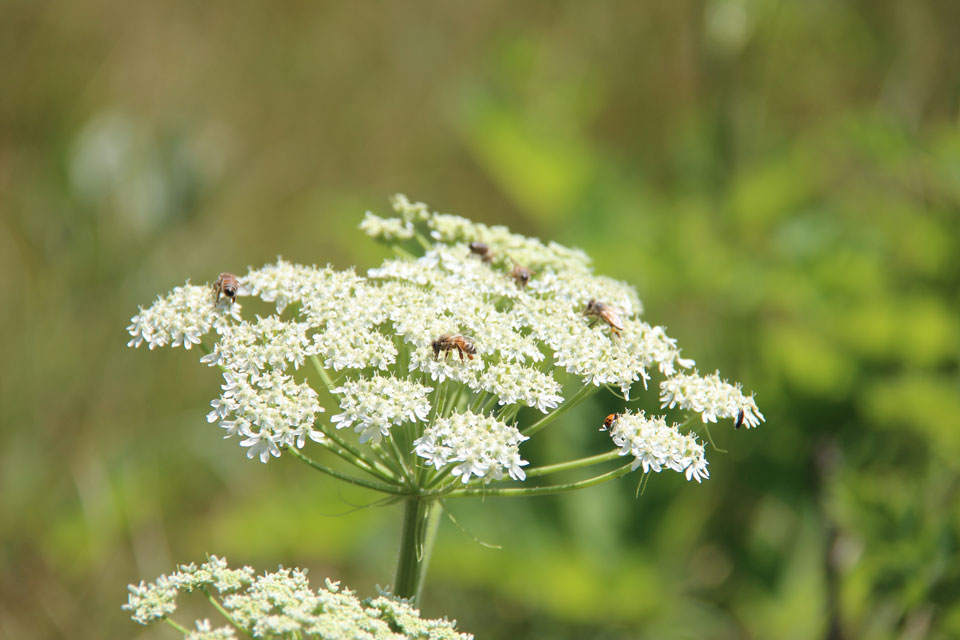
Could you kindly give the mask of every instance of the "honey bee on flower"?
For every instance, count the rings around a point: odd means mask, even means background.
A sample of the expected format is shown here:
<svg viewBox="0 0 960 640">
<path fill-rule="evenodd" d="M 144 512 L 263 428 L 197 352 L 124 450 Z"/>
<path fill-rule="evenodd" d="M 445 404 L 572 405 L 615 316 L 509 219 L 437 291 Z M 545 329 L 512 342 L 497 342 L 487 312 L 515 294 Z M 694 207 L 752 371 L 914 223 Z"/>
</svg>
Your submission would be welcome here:
<svg viewBox="0 0 960 640">
<path fill-rule="evenodd" d="M 444 352 L 444 360 L 448 356 L 450 352 L 456 350 L 462 362 L 465 356 L 472 360 L 477 351 L 472 341 L 466 337 L 459 335 L 443 334 L 430 344 L 434 352 L 434 360 L 438 359 L 441 352 Z"/>
<path fill-rule="evenodd" d="M 609 305 L 600 302 L 594 299 L 591 299 L 583 313 L 588 316 L 595 316 L 594 325 L 597 320 L 601 320 L 607 324 L 613 333 L 619 337 L 621 336 L 621 332 L 624 328 L 623 322 L 620 317 L 618 310 Z"/>
<path fill-rule="evenodd" d="M 233 274 L 228 272 L 224 272 L 219 275 L 213 286 L 214 298 L 215 303 L 219 302 L 222 296 L 226 298 L 228 302 L 233 303 L 240 289 L 240 284 L 238 278 Z"/>
</svg>

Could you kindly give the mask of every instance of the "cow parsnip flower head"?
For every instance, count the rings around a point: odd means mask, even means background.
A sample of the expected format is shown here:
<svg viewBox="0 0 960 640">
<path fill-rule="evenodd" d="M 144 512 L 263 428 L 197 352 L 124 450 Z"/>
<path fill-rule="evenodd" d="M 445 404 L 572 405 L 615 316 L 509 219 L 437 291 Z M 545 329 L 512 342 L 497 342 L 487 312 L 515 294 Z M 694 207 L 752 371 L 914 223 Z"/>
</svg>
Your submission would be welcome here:
<svg viewBox="0 0 960 640">
<path fill-rule="evenodd" d="M 354 271 L 278 262 L 239 275 L 241 303 L 215 294 L 209 286 L 183 285 L 133 316 L 130 346 L 199 346 L 206 352 L 201 361 L 222 371 L 222 390 L 208 417 L 263 463 L 288 451 L 316 468 L 356 484 L 396 494 L 466 495 L 475 489 L 491 492 L 490 481 L 524 482 L 527 478 L 586 465 L 573 462 L 526 470 L 521 444 L 598 388 L 609 388 L 626 399 L 658 378 L 662 408 L 708 423 L 724 418 L 752 428 L 764 420 L 753 398 L 715 374 L 702 378 L 665 330 L 642 319 L 643 305 L 630 285 L 593 273 L 589 257 L 580 251 L 447 214 L 439 214 L 398 194 L 392 201 L 396 216 L 383 218 L 369 212 L 360 225 L 363 232 L 394 247 L 397 256 L 362 275 Z M 615 449 L 606 457 L 591 456 L 590 465 L 630 454 L 635 459 L 617 472 L 675 470 L 698 482 L 708 477 L 703 444 L 662 417 L 631 413 L 620 406 L 609 410 L 619 418 L 609 426 Z M 327 449 L 354 467 L 358 476 L 343 473 L 301 451 L 309 441 Z"/>
<path fill-rule="evenodd" d="M 634 470 L 641 466 L 645 473 L 661 471 L 663 467 L 685 473 L 688 480 L 695 479 L 698 483 L 709 476 L 703 445 L 690 435 L 681 434 L 676 424 L 668 426 L 662 415 L 649 418 L 642 411 L 635 414 L 629 412 L 615 417 L 609 429 L 609 434 L 614 443 L 620 448 L 620 455 L 633 455 L 634 459 L 631 468 Z"/>
<path fill-rule="evenodd" d="M 360 600 L 353 592 L 330 580 L 325 580 L 325 586 L 314 590 L 309 583 L 306 570 L 281 568 L 277 571 L 256 575 L 251 567 L 230 569 L 225 559 L 213 556 L 205 563 L 184 565 L 172 574 L 159 576 L 154 582 L 128 586 L 128 602 L 122 608 L 131 612 L 132 619 L 144 625 L 163 620 L 192 640 L 223 640 L 236 638 L 239 631 L 244 637 L 288 637 L 321 639 L 390 640 L 430 638 L 438 640 L 472 640 L 472 634 L 456 632 L 454 620 L 421 618 L 418 610 L 405 601 L 385 595 Z M 177 596 L 196 591 L 203 591 L 230 623 L 214 629 L 208 619 L 196 620 L 192 631 L 173 621 L 171 617 L 177 609 Z"/>
</svg>

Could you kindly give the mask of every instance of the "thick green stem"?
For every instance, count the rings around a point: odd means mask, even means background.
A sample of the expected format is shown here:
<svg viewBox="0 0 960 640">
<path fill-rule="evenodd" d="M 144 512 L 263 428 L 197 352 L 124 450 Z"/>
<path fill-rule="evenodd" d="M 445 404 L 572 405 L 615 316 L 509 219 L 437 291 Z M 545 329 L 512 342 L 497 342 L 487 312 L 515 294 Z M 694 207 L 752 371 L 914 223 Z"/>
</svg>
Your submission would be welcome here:
<svg viewBox="0 0 960 640">
<path fill-rule="evenodd" d="M 405 500 L 399 555 L 393 593 L 400 597 L 413 599 L 414 604 L 418 604 L 439 522 L 440 505 L 437 500 L 416 496 Z"/>
</svg>

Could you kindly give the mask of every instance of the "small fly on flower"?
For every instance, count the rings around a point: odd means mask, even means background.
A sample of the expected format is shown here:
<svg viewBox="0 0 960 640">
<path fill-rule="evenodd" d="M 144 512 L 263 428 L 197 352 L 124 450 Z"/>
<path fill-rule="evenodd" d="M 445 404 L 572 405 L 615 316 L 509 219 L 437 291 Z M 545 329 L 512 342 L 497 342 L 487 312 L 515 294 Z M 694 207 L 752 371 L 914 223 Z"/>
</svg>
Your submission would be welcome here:
<svg viewBox="0 0 960 640">
<path fill-rule="evenodd" d="M 214 298 L 214 304 L 218 303 L 222 295 L 228 299 L 230 303 L 234 302 L 237 294 L 240 288 L 240 284 L 238 278 L 233 274 L 228 272 L 224 272 L 219 275 L 217 281 L 213 284 Z"/>
<path fill-rule="evenodd" d="M 469 248 L 472 253 L 479 256 L 484 262 L 489 263 L 493 260 L 493 255 L 488 245 L 482 242 L 474 241 L 469 244 Z"/>
<path fill-rule="evenodd" d="M 612 332 L 619 337 L 620 333 L 624 326 L 617 310 L 610 306 L 593 299 L 591 299 L 583 313 L 589 316 L 594 316 L 598 319 L 601 319 L 610 326 Z M 591 325 L 595 324 L 595 319 Z"/>
<path fill-rule="evenodd" d="M 522 290 L 527 285 L 535 273 L 535 272 L 522 265 L 511 257 L 511 261 L 514 263 L 514 267 L 510 274 L 520 287 Z"/>
<path fill-rule="evenodd" d="M 465 353 L 469 359 L 473 360 L 473 355 L 477 353 L 475 346 L 468 338 L 460 335 L 443 334 L 432 343 L 432 348 L 435 354 L 435 360 L 437 360 L 441 351 L 443 351 L 445 360 L 452 350 L 456 349 L 462 362 Z"/>
<path fill-rule="evenodd" d="M 744 421 L 745 414 L 743 409 L 739 409 L 735 423 L 735 429 L 739 429 L 742 425 Z"/>
<path fill-rule="evenodd" d="M 609 431 L 619 416 L 619 414 L 609 414 L 605 419 L 602 426 L 600 430 L 605 430 Z"/>
</svg>

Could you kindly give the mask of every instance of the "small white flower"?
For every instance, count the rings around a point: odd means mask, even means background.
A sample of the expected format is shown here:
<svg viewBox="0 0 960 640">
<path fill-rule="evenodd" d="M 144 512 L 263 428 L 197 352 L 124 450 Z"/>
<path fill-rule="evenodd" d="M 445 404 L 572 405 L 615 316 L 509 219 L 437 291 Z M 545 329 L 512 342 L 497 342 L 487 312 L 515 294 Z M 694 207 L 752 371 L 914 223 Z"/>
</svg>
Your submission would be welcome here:
<svg viewBox="0 0 960 640">
<path fill-rule="evenodd" d="M 415 230 L 412 224 L 408 221 L 396 218 L 385 219 L 375 215 L 371 212 L 367 211 L 363 220 L 360 225 L 360 229 L 370 236 L 377 238 L 381 238 L 388 241 L 395 240 L 404 240 L 412 238 L 415 234 Z"/>
<path fill-rule="evenodd" d="M 504 226 L 488 226 L 457 216 L 445 214 L 434 214 L 426 220 L 432 239 L 449 244 L 458 243 L 467 244 L 473 241 L 478 241 L 488 245 L 496 258 L 506 263 L 512 260 L 538 272 L 547 268 L 556 269 L 569 269 L 585 271 L 589 270 L 590 258 L 581 250 L 568 248 L 553 242 L 545 245 L 538 239 L 512 233 Z"/>
<path fill-rule="evenodd" d="M 328 267 L 323 268 L 294 265 L 279 258 L 275 265 L 268 265 L 256 270 L 252 269 L 242 280 L 252 295 L 258 296 L 265 301 L 276 303 L 277 313 L 282 313 L 289 304 L 311 299 L 333 288 L 338 290 L 343 288 L 343 280 L 349 281 L 351 272 L 336 272 Z"/>
<path fill-rule="evenodd" d="M 167 346 L 177 347 L 182 345 L 186 350 L 199 343 L 202 337 L 214 327 L 221 332 L 229 323 L 229 319 L 240 321 L 240 303 L 215 305 L 212 288 L 208 286 L 199 286 L 187 284 L 175 288 L 168 295 L 161 297 L 150 307 L 146 309 L 141 308 L 139 313 L 131 319 L 131 323 L 127 329 L 132 338 L 127 345 L 133 347 L 139 347 L 144 341 L 151 348 Z"/>
<path fill-rule="evenodd" d="M 620 448 L 620 455 L 634 455 L 633 470 L 642 467 L 644 473 L 661 471 L 663 467 L 685 473 L 687 480 L 695 479 L 698 483 L 709 476 L 703 447 L 694 436 L 680 434 L 676 425 L 667 426 L 663 416 L 655 416 L 648 419 L 642 411 L 638 413 L 627 413 L 617 416 L 609 430 L 609 434 L 614 443 Z"/>
<path fill-rule="evenodd" d="M 400 640 L 428 638 L 435 640 L 472 640 L 474 636 L 456 631 L 454 622 L 443 619 L 424 619 L 408 602 L 383 596 L 360 601 L 354 592 L 326 579 L 325 586 L 314 590 L 309 583 L 306 570 L 284 568 L 255 577 L 253 568 L 230 569 L 225 561 L 215 557 L 202 565 L 186 565 L 170 576 L 162 575 L 152 584 L 129 585 L 129 601 L 124 607 L 135 621 L 145 624 L 165 618 L 176 610 L 176 596 L 180 593 L 202 589 L 221 599 L 223 612 L 247 634 L 256 637 L 339 638 L 354 640 Z M 194 622 L 195 630 L 188 633 L 187 638 L 198 640 L 228 640 L 235 637 L 233 626 L 214 628 L 206 618 Z"/>
<path fill-rule="evenodd" d="M 195 630 L 190 632 L 185 636 L 185 640 L 232 640 L 236 638 L 236 630 L 229 625 L 213 629 L 208 619 L 195 621 Z"/>
<path fill-rule="evenodd" d="M 464 385 L 473 390 L 479 390 L 478 374 L 484 368 L 482 352 L 471 358 L 460 359 L 456 354 L 441 354 L 439 358 L 435 358 L 432 348 L 428 345 L 412 348 L 408 367 L 411 372 L 419 370 L 428 375 L 430 379 L 441 383 L 448 379 Z M 433 333 L 433 340 L 448 332 Z"/>
<path fill-rule="evenodd" d="M 627 318 L 641 315 L 643 307 L 634 288 L 627 284 L 604 276 L 595 275 L 583 269 L 547 272 L 530 283 L 530 289 L 544 297 L 560 299 L 568 303 L 574 309 L 582 313 L 590 300 L 598 300 L 618 310 L 618 315 Z"/>
<path fill-rule="evenodd" d="M 193 563 L 179 566 L 179 571 L 171 577 L 177 582 L 179 590 L 192 591 L 210 585 L 222 593 L 237 591 L 248 586 L 254 579 L 254 570 L 248 566 L 237 569 L 229 568 L 227 560 L 212 554 L 206 563 L 198 566 Z"/>
<path fill-rule="evenodd" d="M 430 218 L 431 214 L 427 205 L 421 202 L 411 203 L 405 195 L 398 193 L 391 197 L 390 201 L 391 205 L 395 212 L 399 213 L 405 221 L 412 222 L 417 222 L 426 220 Z"/>
<path fill-rule="evenodd" d="M 384 335 L 379 327 L 388 319 L 387 308 L 380 290 L 370 286 L 349 270 L 342 274 L 332 274 L 320 289 L 310 297 L 303 300 L 302 313 L 308 325 L 315 328 L 309 353 L 318 355 L 322 359 L 324 366 L 335 370 L 375 368 L 385 370 L 395 362 L 398 353 L 391 336 Z"/>
<path fill-rule="evenodd" d="M 423 436 L 414 441 L 415 452 L 438 470 L 453 463 L 452 474 L 466 483 L 474 476 L 481 478 L 486 482 L 501 479 L 505 471 L 513 480 L 525 480 L 525 474 L 522 467 L 529 463 L 519 457 L 519 444 L 529 438 L 520 434 L 516 427 L 505 424 L 493 417 L 467 412 L 454 414 L 447 418 L 441 418 L 426 429 Z"/>
<path fill-rule="evenodd" d="M 166 576 L 162 574 L 153 584 L 147 584 L 142 581 L 137 585 L 128 585 L 128 602 L 122 608 L 133 612 L 131 617 L 137 622 L 144 625 L 155 620 L 163 619 L 176 610 L 176 597 L 178 592 L 176 583 Z"/>
<path fill-rule="evenodd" d="M 275 315 L 264 318 L 258 318 L 255 323 L 242 322 L 225 331 L 211 353 L 201 358 L 202 362 L 212 365 L 218 365 L 239 372 L 263 371 L 269 368 L 282 369 L 291 364 L 297 369 L 303 364 L 305 357 L 313 354 L 312 344 L 306 333 L 308 327 L 305 323 L 287 322 L 280 321 Z"/>
<path fill-rule="evenodd" d="M 248 448 L 247 453 L 247 457 L 251 459 L 258 457 L 263 464 L 267 463 L 271 456 L 276 457 L 280 456 L 281 452 L 269 430 L 260 430 L 254 431 L 249 424 L 243 424 L 240 429 L 240 433 L 244 438 L 240 443 L 241 446 Z"/>
<path fill-rule="evenodd" d="M 367 380 L 362 378 L 355 381 L 350 381 L 330 392 L 341 395 L 340 406 L 344 413 L 333 416 L 330 421 L 337 424 L 337 428 L 352 428 L 360 434 L 360 443 L 370 441 L 378 444 L 383 436 L 390 436 L 390 427 L 408 422 L 424 421 L 428 418 L 431 407 L 428 395 L 433 389 L 412 381 L 378 376 Z"/>
<path fill-rule="evenodd" d="M 743 411 L 743 424 L 749 428 L 757 426 L 765 419 L 757 407 L 753 396 L 744 396 L 739 384 L 732 385 L 720 378 L 719 372 L 702 377 L 695 372 L 691 374 L 679 374 L 661 382 L 661 407 L 678 407 L 701 414 L 701 419 L 705 423 L 727 418 L 735 419 Z"/>
<path fill-rule="evenodd" d="M 317 402 L 317 393 L 305 383 L 296 383 L 290 376 L 274 369 L 262 372 L 225 372 L 221 397 L 210 404 L 214 408 L 207 416 L 208 423 L 219 421 L 228 438 L 237 434 L 242 437 L 241 446 L 248 447 L 248 458 L 258 457 L 265 464 L 271 456 L 277 457 L 285 446 L 303 447 L 307 438 L 318 442 L 324 439 L 323 433 L 313 428 L 316 414 L 325 410 Z"/>
<path fill-rule="evenodd" d="M 517 403 L 536 408 L 545 414 L 556 407 L 564 400 L 560 394 L 561 386 L 552 376 L 535 369 L 515 364 L 502 363 L 492 366 L 480 376 L 479 383 L 482 389 L 497 396 L 501 405 Z"/>
</svg>

